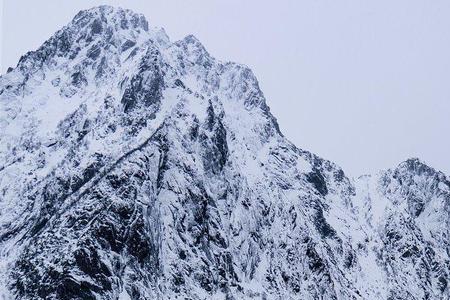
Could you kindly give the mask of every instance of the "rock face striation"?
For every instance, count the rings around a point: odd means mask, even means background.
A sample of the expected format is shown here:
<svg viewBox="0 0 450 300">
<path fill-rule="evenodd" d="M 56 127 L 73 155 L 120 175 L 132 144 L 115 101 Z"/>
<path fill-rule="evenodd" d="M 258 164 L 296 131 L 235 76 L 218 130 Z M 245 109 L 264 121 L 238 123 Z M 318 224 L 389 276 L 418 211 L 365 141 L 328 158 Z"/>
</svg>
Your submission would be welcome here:
<svg viewBox="0 0 450 300">
<path fill-rule="evenodd" d="M 296 147 L 282 135 L 251 70 L 240 64 L 219 61 L 212 57 L 193 35 L 172 43 L 163 30 L 151 28 L 143 16 L 128 10 L 102 6 L 78 13 L 73 20 L 37 49 L 24 55 L 16 67 L 0 78 L 0 298 L 5 299 L 398 299 L 450 299 L 449 274 L 450 183 L 447 177 L 416 159 L 407 160 L 395 168 L 373 175 L 350 180 L 337 165 Z"/>
</svg>

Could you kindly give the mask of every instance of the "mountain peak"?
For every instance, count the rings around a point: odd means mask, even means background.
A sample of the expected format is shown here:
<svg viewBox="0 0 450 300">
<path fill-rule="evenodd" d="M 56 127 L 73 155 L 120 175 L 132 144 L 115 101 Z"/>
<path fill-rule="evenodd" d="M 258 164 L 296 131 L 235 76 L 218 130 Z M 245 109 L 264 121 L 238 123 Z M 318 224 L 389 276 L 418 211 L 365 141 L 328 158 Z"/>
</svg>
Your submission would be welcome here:
<svg viewBox="0 0 450 300">
<path fill-rule="evenodd" d="M 144 15 L 136 13 L 128 9 L 117 8 L 112 6 L 102 5 L 87 10 L 83 10 L 78 13 L 69 24 L 58 31 L 51 37 L 39 48 L 35 51 L 31 51 L 20 58 L 18 66 L 21 71 L 27 74 L 33 73 L 55 57 L 60 57 L 65 56 L 72 60 L 76 57 L 81 50 L 103 41 L 103 47 L 108 47 L 113 46 L 119 49 L 126 41 L 128 45 L 135 44 L 141 35 L 148 35 L 146 39 L 154 38 L 160 40 L 167 40 L 167 37 L 163 31 L 159 30 L 155 30 L 154 34 L 149 34 L 149 25 Z"/>
<path fill-rule="evenodd" d="M 134 11 L 127 9 L 105 5 L 100 5 L 102 6 L 97 6 L 90 9 L 80 11 L 73 19 L 72 23 L 79 25 L 80 24 L 85 25 L 87 21 L 91 20 L 95 21 L 92 29 L 96 32 L 101 32 L 101 23 L 119 24 L 121 29 L 142 29 L 148 32 L 148 22 L 143 14 L 135 13 Z"/>
<path fill-rule="evenodd" d="M 81 12 L 66 26 L 57 32 L 37 50 L 26 54 L 17 68 L 0 79 L 0 299 L 245 299 L 448 299 L 448 237 L 450 184 L 441 180 L 443 175 L 416 159 L 410 159 L 378 176 L 359 181 L 356 188 L 341 169 L 331 162 L 298 148 L 282 136 L 253 72 L 244 65 L 214 59 L 193 34 L 171 44 L 163 30 L 151 30 L 142 14 L 109 6 L 99 6 Z"/>
<path fill-rule="evenodd" d="M 445 175 L 441 172 L 431 167 L 419 158 L 414 157 L 406 160 L 402 162 L 395 168 L 394 173 L 403 174 L 423 175 L 428 176 L 432 176 L 440 174 L 445 177 Z"/>
</svg>

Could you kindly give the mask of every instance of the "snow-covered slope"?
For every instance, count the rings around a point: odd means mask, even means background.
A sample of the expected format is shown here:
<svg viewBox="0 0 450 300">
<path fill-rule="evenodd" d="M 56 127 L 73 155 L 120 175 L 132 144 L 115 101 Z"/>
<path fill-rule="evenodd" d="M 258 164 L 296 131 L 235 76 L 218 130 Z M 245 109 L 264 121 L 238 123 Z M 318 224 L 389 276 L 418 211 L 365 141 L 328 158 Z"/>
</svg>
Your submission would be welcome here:
<svg viewBox="0 0 450 300">
<path fill-rule="evenodd" d="M 416 160 L 408 160 L 394 169 L 353 181 L 335 164 L 296 147 L 283 137 L 252 72 L 246 66 L 214 59 L 193 35 L 172 43 L 163 30 L 150 27 L 143 16 L 128 10 L 102 6 L 78 13 L 72 22 L 59 31 L 37 50 L 22 57 L 17 67 L 0 78 L 0 297 L 24 299 L 448 299 L 450 184 L 446 176 Z"/>
</svg>

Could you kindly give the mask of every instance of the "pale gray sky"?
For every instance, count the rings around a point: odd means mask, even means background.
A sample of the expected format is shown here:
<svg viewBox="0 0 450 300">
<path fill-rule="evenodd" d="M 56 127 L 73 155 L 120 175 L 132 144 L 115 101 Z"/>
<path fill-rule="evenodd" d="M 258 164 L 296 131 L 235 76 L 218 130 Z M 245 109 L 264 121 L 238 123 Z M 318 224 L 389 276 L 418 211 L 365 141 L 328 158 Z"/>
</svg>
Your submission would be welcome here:
<svg viewBox="0 0 450 300">
<path fill-rule="evenodd" d="M 337 162 L 350 175 L 356 175 L 394 166 L 408 157 L 418 157 L 450 175 L 450 0 L 388 0 L 366 1 L 355 0 L 265 1 L 196 1 L 190 0 L 170 1 L 94 1 L 42 0 L 38 1 L 4 0 L 2 23 L 3 27 L 2 72 L 16 64 L 20 56 L 30 50 L 35 49 L 55 31 L 70 21 L 79 10 L 102 4 L 109 4 L 129 8 L 144 14 L 152 25 L 165 28 L 172 41 L 191 33 L 197 36 L 213 56 L 246 64 L 253 69 L 270 106 L 286 136 L 298 146 Z"/>
</svg>

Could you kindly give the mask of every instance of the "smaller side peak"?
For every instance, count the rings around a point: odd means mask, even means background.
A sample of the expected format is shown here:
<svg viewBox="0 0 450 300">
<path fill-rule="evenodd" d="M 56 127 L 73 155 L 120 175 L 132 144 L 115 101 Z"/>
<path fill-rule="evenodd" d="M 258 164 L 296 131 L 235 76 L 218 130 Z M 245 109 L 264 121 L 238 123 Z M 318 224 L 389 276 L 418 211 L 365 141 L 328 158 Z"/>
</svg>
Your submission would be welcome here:
<svg viewBox="0 0 450 300">
<path fill-rule="evenodd" d="M 430 171 L 436 172 L 436 171 L 418 158 L 414 157 L 406 160 L 402 162 L 397 166 L 396 170 L 403 170 L 411 172 L 418 172 L 422 173 L 424 171 L 432 172 Z"/>
<path fill-rule="evenodd" d="M 418 158 L 410 158 L 400 163 L 395 169 L 392 169 L 392 174 L 394 178 L 401 178 L 413 176 L 417 176 L 425 178 L 434 178 L 440 181 L 448 181 L 446 174 L 428 165 L 423 161 Z"/>
<path fill-rule="evenodd" d="M 411 217 L 416 218 L 424 212 L 429 203 L 436 199 L 435 205 L 445 205 L 449 198 L 450 194 L 450 183 L 444 173 L 436 170 L 417 158 L 411 158 L 402 162 L 394 169 L 387 170 L 383 175 L 379 181 L 381 190 L 383 194 L 387 195 L 396 206 L 400 203 L 406 203 L 408 211 Z M 438 215 L 441 213 L 436 211 Z"/>
</svg>

